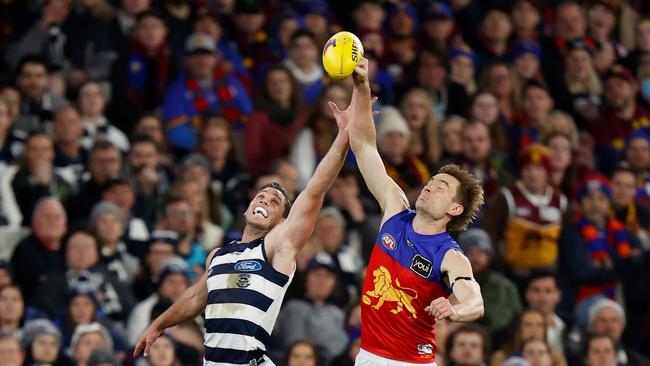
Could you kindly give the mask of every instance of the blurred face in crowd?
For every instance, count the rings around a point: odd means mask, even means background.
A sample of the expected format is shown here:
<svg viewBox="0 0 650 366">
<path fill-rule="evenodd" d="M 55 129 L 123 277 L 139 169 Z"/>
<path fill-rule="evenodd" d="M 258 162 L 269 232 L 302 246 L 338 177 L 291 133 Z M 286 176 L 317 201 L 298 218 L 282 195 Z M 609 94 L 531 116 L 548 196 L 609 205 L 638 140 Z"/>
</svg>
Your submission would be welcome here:
<svg viewBox="0 0 650 366">
<path fill-rule="evenodd" d="M 345 237 L 344 228 L 344 223 L 342 222 L 336 217 L 332 215 L 328 215 L 318 219 L 314 233 L 319 242 L 322 246 L 323 250 L 331 254 L 335 253 L 341 245 Z"/>
<path fill-rule="evenodd" d="M 150 52 L 156 51 L 164 42 L 167 36 L 167 28 L 163 20 L 154 16 L 146 16 L 136 25 L 134 34 L 135 40 Z"/>
<path fill-rule="evenodd" d="M 305 35 L 293 40 L 288 55 L 291 60 L 301 69 L 310 70 L 317 65 L 318 51 L 315 41 L 311 38 Z"/>
<path fill-rule="evenodd" d="M 450 62 L 450 79 L 462 85 L 464 85 L 472 81 L 474 77 L 474 70 L 475 70 L 473 61 L 470 57 L 466 56 L 455 56 Z"/>
<path fill-rule="evenodd" d="M 134 16 L 150 8 L 150 0 L 122 0 L 122 9 L 127 13 Z"/>
<path fill-rule="evenodd" d="M 486 15 L 481 24 L 481 34 L 490 42 L 504 42 L 509 38 L 512 31 L 512 25 L 508 16 L 506 13 L 500 10 L 492 9 Z"/>
<path fill-rule="evenodd" d="M 483 340 L 480 334 L 475 332 L 460 332 L 454 337 L 453 342 L 454 342 L 450 352 L 449 357 L 456 365 L 479 366 L 485 362 L 483 354 Z"/>
<path fill-rule="evenodd" d="M 121 185 L 116 185 L 111 188 L 104 193 L 102 199 L 112 202 L 122 209 L 123 213 L 128 216 L 134 204 L 135 200 L 135 194 L 132 187 L 128 184 Z"/>
<path fill-rule="evenodd" d="M 218 42 L 221 39 L 222 31 L 221 25 L 217 22 L 215 18 L 209 15 L 204 15 L 199 18 L 195 24 L 194 28 L 194 32 L 202 33 L 206 34 L 210 36 Z"/>
<path fill-rule="evenodd" d="M 443 123 L 440 127 L 441 137 L 443 150 L 447 153 L 454 155 L 462 152 L 463 146 L 463 140 L 462 136 L 463 126 L 463 120 L 459 118 L 451 118 Z"/>
<path fill-rule="evenodd" d="M 565 4 L 558 7 L 556 17 L 556 34 L 561 38 L 567 40 L 571 40 L 584 37 L 586 33 L 586 22 L 583 10 L 582 10 L 578 4 L 571 3 Z"/>
<path fill-rule="evenodd" d="M 19 341 L 15 338 L 10 336 L 5 336 L 0 339 L 0 360 L 2 360 L 3 366 L 22 366 L 25 358 L 22 348 Z"/>
<path fill-rule="evenodd" d="M 20 113 L 20 109 L 21 97 L 19 92 L 15 89 L 11 87 L 4 87 L 0 92 L 0 97 L 4 98 L 7 103 L 9 113 L 9 117 L 12 122 L 17 119 Z"/>
<path fill-rule="evenodd" d="M 12 283 L 12 276 L 10 272 L 5 268 L 0 268 L 0 288 L 6 287 Z"/>
<path fill-rule="evenodd" d="M 518 1 L 511 10 L 511 17 L 515 31 L 518 33 L 529 33 L 535 30 L 541 21 L 541 17 L 537 8 L 529 1 Z"/>
<path fill-rule="evenodd" d="M 592 338 L 587 346 L 587 350 L 585 360 L 585 365 L 590 366 L 615 366 L 617 363 L 616 347 L 612 339 L 606 336 L 599 336 L 601 337 Z"/>
<path fill-rule="evenodd" d="M 425 88 L 436 90 L 441 88 L 444 84 L 445 79 L 447 75 L 447 72 L 440 59 L 431 53 L 426 52 L 421 54 L 418 70 L 418 82 Z"/>
<path fill-rule="evenodd" d="M 572 160 L 572 151 L 570 142 L 567 136 L 558 134 L 553 137 L 548 141 L 547 146 L 549 148 L 551 155 L 552 164 L 555 171 L 563 171 L 567 169 L 570 165 Z"/>
<path fill-rule="evenodd" d="M 41 162 L 46 162 L 51 163 L 54 159 L 54 149 L 52 139 L 48 136 L 39 134 L 28 139 L 25 150 L 25 159 L 30 170 L 34 170 L 37 164 Z"/>
<path fill-rule="evenodd" d="M 12 124 L 12 120 L 10 114 L 9 103 L 4 100 L 5 99 L 0 99 L 0 135 L 4 136 L 11 126 Z"/>
<path fill-rule="evenodd" d="M 102 184 L 111 177 L 115 177 L 119 175 L 122 167 L 121 156 L 117 148 L 113 147 L 98 149 L 92 151 L 89 158 L 89 170 L 95 182 L 99 184 Z"/>
<path fill-rule="evenodd" d="M 35 210 L 33 218 L 32 227 L 36 237 L 40 239 L 47 248 L 49 250 L 58 250 L 60 247 L 60 242 L 67 229 L 67 215 L 61 203 L 53 200 L 49 200 L 40 204 Z"/>
<path fill-rule="evenodd" d="M 200 80 L 211 80 L 213 76 L 213 71 L 217 64 L 218 60 L 217 55 L 212 53 L 204 52 L 198 52 L 186 56 L 186 60 L 188 68 L 188 72 L 189 76 L 195 79 Z"/>
<path fill-rule="evenodd" d="M 595 70 L 602 74 L 606 72 L 614 63 L 618 57 L 614 48 L 611 44 L 601 44 L 594 53 L 593 59 L 593 63 Z"/>
<path fill-rule="evenodd" d="M 99 259 L 99 255 L 95 238 L 83 232 L 79 232 L 72 235 L 68 240 L 66 252 L 66 264 L 68 268 L 76 271 L 87 270 L 97 263 Z"/>
<path fill-rule="evenodd" d="M 593 71 L 593 65 L 591 55 L 585 49 L 574 49 L 566 55 L 565 64 L 566 69 L 565 74 L 571 79 L 577 81 L 584 81 L 590 78 Z"/>
<path fill-rule="evenodd" d="M 650 167 L 650 142 L 644 138 L 637 137 L 631 140 L 628 144 L 625 151 L 626 160 L 630 165 L 633 170 L 641 172 Z"/>
<path fill-rule="evenodd" d="M 298 179 L 299 173 L 297 167 L 287 161 L 282 161 L 277 167 L 276 172 L 280 179 L 280 183 L 284 186 L 288 193 L 289 197 L 295 197 L 297 190 Z"/>
<path fill-rule="evenodd" d="M 17 328 L 24 314 L 24 303 L 22 295 L 19 289 L 13 286 L 9 286 L 0 290 L 0 320 L 2 321 L 2 325 L 5 326 L 12 323 Z M 7 330 L 13 330 L 12 328 Z"/>
<path fill-rule="evenodd" d="M 486 125 L 482 123 L 473 123 L 465 126 L 462 133 L 463 143 L 463 155 L 469 160 L 475 163 L 482 162 L 488 158 L 491 150 L 492 149 L 489 131 Z"/>
<path fill-rule="evenodd" d="M 289 45 L 291 36 L 299 27 L 299 25 L 296 19 L 292 17 L 288 17 L 283 19 L 278 27 L 277 34 L 279 39 L 281 43 L 286 49 Z"/>
<path fill-rule="evenodd" d="M 561 293 L 558 287 L 555 278 L 550 276 L 546 277 L 542 277 L 532 280 L 528 285 L 524 294 L 526 301 L 532 309 L 542 311 L 545 315 L 550 315 L 554 313 L 555 309 L 561 298 Z"/>
<path fill-rule="evenodd" d="M 134 131 L 134 135 L 141 134 L 148 135 L 160 146 L 164 146 L 165 142 L 164 135 L 162 129 L 161 121 L 157 117 L 151 116 L 145 116 L 140 119 L 136 125 Z"/>
<path fill-rule="evenodd" d="M 335 84 L 329 87 L 328 87 L 324 98 L 322 98 L 321 111 L 324 115 L 326 117 L 333 120 L 334 116 L 330 108 L 327 103 L 328 101 L 332 101 L 338 106 L 341 111 L 348 107 L 349 103 L 350 95 L 340 84 Z"/>
<path fill-rule="evenodd" d="M 166 216 L 166 228 L 176 232 L 181 236 L 187 235 L 193 232 L 196 225 L 196 219 L 195 214 L 189 202 L 187 201 L 179 201 L 168 205 L 165 210 Z"/>
<path fill-rule="evenodd" d="M 141 142 L 131 146 L 131 151 L 129 155 L 129 162 L 132 167 L 136 168 L 150 168 L 154 169 L 158 166 L 160 158 L 158 153 L 157 148 L 154 143 L 148 142 Z"/>
<path fill-rule="evenodd" d="M 57 339 L 54 335 L 48 334 L 41 334 L 36 336 L 34 340 L 31 345 L 32 358 L 34 359 L 34 363 L 39 364 L 54 364 L 58 358 L 59 354 L 59 349 L 60 345 Z"/>
<path fill-rule="evenodd" d="M 398 164 L 402 162 L 406 153 L 408 149 L 408 139 L 402 132 L 392 131 L 384 134 L 380 139 L 378 146 L 379 150 L 385 158 L 389 160 L 390 162 Z"/>
<path fill-rule="evenodd" d="M 591 221 L 595 224 L 604 225 L 605 218 L 608 216 L 610 208 L 610 202 L 606 194 L 599 190 L 595 190 L 585 195 L 580 203 L 581 205 L 582 213 Z"/>
<path fill-rule="evenodd" d="M 537 57 L 532 53 L 526 53 L 514 59 L 514 69 L 517 73 L 521 77 L 526 80 L 530 80 L 534 78 L 538 75 L 540 63 Z"/>
<path fill-rule="evenodd" d="M 290 106 L 291 98 L 293 90 L 291 77 L 286 70 L 281 69 L 277 69 L 268 73 L 266 80 L 266 93 L 270 98 L 286 108 Z"/>
<path fill-rule="evenodd" d="M 471 117 L 475 120 L 483 123 L 487 125 L 491 125 L 497 121 L 499 115 L 498 102 L 496 98 L 493 94 L 487 93 L 481 93 L 475 98 L 470 110 Z"/>
<path fill-rule="evenodd" d="M 96 230 L 97 230 L 97 234 L 102 244 L 113 244 L 118 243 L 120 239 L 124 233 L 124 224 L 120 217 L 112 213 L 105 213 L 98 219 Z"/>
<path fill-rule="evenodd" d="M 155 242 L 150 245 L 149 251 L 147 255 L 147 263 L 153 275 L 157 275 L 160 273 L 162 265 L 165 261 L 172 257 L 175 253 L 175 249 L 173 245 L 169 243 L 163 242 Z"/>
<path fill-rule="evenodd" d="M 151 366 L 172 366 L 174 363 L 176 358 L 174 345 L 170 338 L 166 337 L 159 337 L 151 346 L 149 352 L 149 356 L 148 361 Z"/>
<path fill-rule="evenodd" d="M 316 356 L 313 348 L 311 345 L 304 343 L 300 343 L 292 347 L 289 353 L 288 358 L 287 366 L 316 366 Z"/>
<path fill-rule="evenodd" d="M 609 307 L 605 307 L 598 312 L 591 324 L 590 329 L 591 332 L 605 334 L 611 337 L 617 342 L 620 340 L 624 329 L 623 319 L 619 315 L 617 311 Z"/>
<path fill-rule="evenodd" d="M 354 12 L 354 19 L 358 29 L 363 29 L 380 30 L 383 23 L 386 15 L 385 11 L 381 5 L 376 3 L 368 2 L 363 2 Z"/>
<path fill-rule="evenodd" d="M 546 170 L 543 166 L 536 164 L 528 164 L 522 168 L 521 173 L 521 180 L 525 188 L 535 194 L 543 194 L 545 191 L 548 184 L 548 175 Z"/>
<path fill-rule="evenodd" d="M 636 89 L 635 85 L 623 79 L 615 77 L 611 77 L 606 80 L 604 90 L 604 95 L 610 107 L 617 112 L 622 111 L 635 104 Z"/>
<path fill-rule="evenodd" d="M 327 19 L 323 15 L 315 13 L 311 13 L 309 14 L 305 14 L 304 17 L 306 28 L 315 34 L 323 34 L 327 32 Z"/>
<path fill-rule="evenodd" d="M 161 296 L 166 298 L 172 301 L 175 301 L 179 299 L 183 293 L 188 287 L 188 283 L 187 279 L 183 274 L 177 273 L 173 273 L 166 276 L 164 280 L 161 284 L 158 292 Z"/>
<path fill-rule="evenodd" d="M 358 197 L 359 193 L 359 187 L 355 177 L 353 176 L 340 176 L 337 177 L 328 193 L 328 198 L 332 201 L 334 205 L 342 207 L 346 204 L 346 200 L 350 198 L 347 197 Z"/>
<path fill-rule="evenodd" d="M 435 42 L 439 43 L 443 43 L 447 41 L 451 35 L 454 28 L 454 22 L 452 19 L 444 17 L 439 17 L 427 20 L 424 24 L 424 30 L 427 36 Z"/>
<path fill-rule="evenodd" d="M 521 321 L 520 332 L 520 339 L 525 340 L 531 338 L 539 340 L 545 340 L 545 335 L 546 323 L 544 317 L 540 314 L 536 312 L 526 312 L 523 316 Z"/>
<path fill-rule="evenodd" d="M 431 100 L 425 91 L 416 90 L 407 94 L 402 105 L 402 114 L 406 119 L 411 130 L 418 130 L 424 128 L 427 121 L 432 112 Z"/>
<path fill-rule="evenodd" d="M 100 85 L 94 82 L 90 82 L 83 85 L 79 92 L 79 106 L 81 114 L 85 116 L 98 116 L 103 113 L 106 105 L 106 98 Z"/>
<path fill-rule="evenodd" d="M 512 91 L 512 85 L 510 77 L 510 71 L 507 65 L 503 64 L 498 64 L 491 67 L 488 71 L 488 90 L 493 94 L 499 98 L 504 98 L 509 96 Z"/>
<path fill-rule="evenodd" d="M 616 24 L 617 19 L 615 14 L 602 4 L 593 4 L 588 11 L 588 24 L 589 32 L 596 40 L 605 40 L 609 41 L 609 37 Z"/>
<path fill-rule="evenodd" d="M 636 180 L 634 175 L 632 172 L 624 171 L 620 171 L 615 173 L 611 180 L 612 198 L 612 204 L 617 207 L 626 207 L 630 204 L 634 203 L 636 192 Z"/>
<path fill-rule="evenodd" d="M 310 300 L 318 302 L 324 302 L 333 293 L 336 283 L 336 275 L 328 269 L 324 268 L 316 268 L 309 271 L 306 276 L 306 290 L 305 297 Z"/>
<path fill-rule="evenodd" d="M 204 167 L 199 165 L 194 165 L 184 170 L 183 175 L 183 180 L 192 181 L 198 186 L 199 192 L 207 189 L 210 183 L 210 174 L 208 170 Z"/>
<path fill-rule="evenodd" d="M 644 52 L 650 52 L 650 20 L 641 20 L 638 24 L 636 31 L 636 42 L 638 49 Z"/>
<path fill-rule="evenodd" d="M 201 149 L 204 155 L 212 162 L 222 161 L 226 160 L 229 150 L 230 152 L 231 144 L 229 138 L 228 131 L 226 126 L 210 126 L 203 131 Z"/>
<path fill-rule="evenodd" d="M 67 145 L 68 144 L 78 144 L 80 139 L 83 135 L 84 129 L 79 115 L 75 109 L 71 107 L 65 107 L 56 113 L 56 115 L 52 125 L 54 139 L 59 143 Z"/>
<path fill-rule="evenodd" d="M 250 37 L 255 35 L 261 30 L 265 20 L 265 15 L 262 13 L 252 13 L 248 14 L 244 13 L 242 14 L 234 14 L 233 17 L 234 22 L 238 30 Z"/>
<path fill-rule="evenodd" d="M 366 52 L 371 51 L 378 57 L 382 57 L 385 51 L 385 47 L 383 38 L 381 34 L 377 32 L 370 32 L 363 35 L 361 40 L 363 45 Z"/>
<path fill-rule="evenodd" d="M 393 15 L 390 22 L 391 33 L 398 36 L 407 37 L 413 34 L 415 24 L 413 19 L 404 8 Z"/>
<path fill-rule="evenodd" d="M 191 181 L 185 181 L 182 185 L 180 192 L 182 198 L 187 201 L 193 213 L 197 215 L 201 212 L 203 204 L 206 198 L 204 191 L 202 191 L 198 183 Z"/>
<path fill-rule="evenodd" d="M 95 317 L 96 306 L 93 300 L 90 296 L 86 295 L 79 295 L 74 297 L 71 301 L 69 305 L 69 312 L 72 323 L 76 325 L 81 324 L 89 323 L 93 321 Z"/>
<path fill-rule="evenodd" d="M 488 267 L 490 258 L 488 253 L 484 250 L 477 246 L 475 246 L 465 253 L 472 267 L 473 273 L 478 274 L 476 273 L 481 273 Z"/>
<path fill-rule="evenodd" d="M 107 349 L 108 347 L 107 341 L 104 338 L 101 333 L 97 332 L 92 332 L 81 335 L 75 348 L 73 354 L 74 359 L 77 363 L 82 365 L 86 365 L 89 358 L 93 351 L 97 349 Z"/>
<path fill-rule="evenodd" d="M 19 88 L 28 99 L 33 102 L 40 103 L 48 88 L 49 77 L 48 72 L 45 66 L 39 63 L 25 63 L 20 71 L 17 82 Z"/>
<path fill-rule="evenodd" d="M 538 124 L 543 122 L 548 116 L 553 107 L 553 101 L 547 91 L 543 89 L 535 87 L 528 87 L 523 97 L 522 104 L 524 112 L 531 122 Z"/>
<path fill-rule="evenodd" d="M 549 347 L 544 341 L 540 340 L 531 340 L 524 344 L 523 351 L 523 355 L 525 359 L 529 362 L 531 366 L 552 366 L 553 364 Z"/>
</svg>

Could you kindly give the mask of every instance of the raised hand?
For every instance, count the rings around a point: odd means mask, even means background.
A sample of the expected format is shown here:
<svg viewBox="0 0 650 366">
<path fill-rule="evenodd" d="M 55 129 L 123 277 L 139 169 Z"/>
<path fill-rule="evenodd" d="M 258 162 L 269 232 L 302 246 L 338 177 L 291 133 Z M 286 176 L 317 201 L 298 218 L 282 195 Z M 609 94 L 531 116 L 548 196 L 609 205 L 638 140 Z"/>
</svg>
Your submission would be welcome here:
<svg viewBox="0 0 650 366">
<path fill-rule="evenodd" d="M 348 127 L 352 114 L 352 102 L 345 110 L 341 111 L 335 103 L 329 100 L 328 104 L 334 116 L 340 131 L 346 131 Z M 371 107 L 378 99 L 377 97 L 373 97 L 371 101 Z M 380 112 L 376 111 L 373 111 L 373 115 L 376 115 Z"/>
<path fill-rule="evenodd" d="M 150 325 L 141 336 L 137 343 L 133 352 L 133 357 L 138 357 L 140 353 L 144 350 L 144 356 L 146 357 L 148 356 L 151 345 L 161 336 L 163 332 L 157 328 L 154 324 Z"/>
</svg>

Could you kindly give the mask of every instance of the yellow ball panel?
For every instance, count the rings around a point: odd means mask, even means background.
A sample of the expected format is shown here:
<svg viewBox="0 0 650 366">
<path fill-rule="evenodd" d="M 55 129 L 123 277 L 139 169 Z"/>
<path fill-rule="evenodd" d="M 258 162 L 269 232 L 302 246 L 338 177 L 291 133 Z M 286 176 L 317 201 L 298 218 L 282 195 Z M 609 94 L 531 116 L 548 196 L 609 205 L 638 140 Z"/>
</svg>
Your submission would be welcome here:
<svg viewBox="0 0 650 366">
<path fill-rule="evenodd" d="M 325 71 L 334 79 L 340 80 L 348 77 L 352 74 L 357 63 L 363 56 L 363 47 L 360 40 L 353 33 L 342 31 L 334 35 L 328 40 L 323 49 L 322 60 Z"/>
</svg>

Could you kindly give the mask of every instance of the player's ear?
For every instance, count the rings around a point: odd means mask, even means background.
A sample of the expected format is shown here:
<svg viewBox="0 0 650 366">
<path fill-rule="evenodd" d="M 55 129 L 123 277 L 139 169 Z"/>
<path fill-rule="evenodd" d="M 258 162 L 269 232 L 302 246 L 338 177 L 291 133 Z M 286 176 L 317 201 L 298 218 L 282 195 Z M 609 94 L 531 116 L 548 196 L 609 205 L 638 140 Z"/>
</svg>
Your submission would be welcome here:
<svg viewBox="0 0 650 366">
<path fill-rule="evenodd" d="M 461 204 L 457 203 L 454 202 L 447 212 L 450 216 L 457 216 L 461 215 L 464 211 L 464 207 Z"/>
</svg>

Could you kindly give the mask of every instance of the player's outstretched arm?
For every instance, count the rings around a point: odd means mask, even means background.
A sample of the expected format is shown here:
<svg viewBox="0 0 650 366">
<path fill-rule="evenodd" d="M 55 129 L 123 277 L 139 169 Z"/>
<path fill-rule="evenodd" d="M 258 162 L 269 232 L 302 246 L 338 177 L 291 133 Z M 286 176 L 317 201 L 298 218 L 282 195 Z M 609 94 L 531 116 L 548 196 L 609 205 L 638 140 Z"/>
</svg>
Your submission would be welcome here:
<svg viewBox="0 0 650 366">
<path fill-rule="evenodd" d="M 432 301 L 432 303 L 424 309 L 438 320 L 440 320 L 448 318 L 453 321 L 472 321 L 482 316 L 484 312 L 484 308 L 483 299 L 480 291 L 480 287 L 474 278 L 469 260 L 460 252 L 455 250 L 448 250 L 444 257 L 441 266 L 441 271 L 447 274 L 449 284 L 452 289 L 452 293 L 449 298 L 440 297 Z"/>
<path fill-rule="evenodd" d="M 339 132 L 332 145 L 317 167 L 312 177 L 305 188 L 296 199 L 285 221 L 280 224 L 269 233 L 264 241 L 273 254 L 273 262 L 275 269 L 285 269 L 290 272 L 293 261 L 311 236 L 326 193 L 330 188 L 342 168 L 349 146 L 349 140 L 346 125 L 339 124 Z"/>
<path fill-rule="evenodd" d="M 368 60 L 362 59 L 355 69 L 354 77 L 354 88 L 351 103 L 347 110 L 342 112 L 332 103 L 330 105 L 337 120 L 347 118 L 349 122 L 350 145 L 357 159 L 357 163 L 368 188 L 380 205 L 383 212 L 382 225 L 388 218 L 409 207 L 408 201 L 403 191 L 388 175 L 377 148 L 376 133 L 371 106 L 372 102 L 368 78 Z"/>
<path fill-rule="evenodd" d="M 136 357 L 144 350 L 144 357 L 148 356 L 149 350 L 152 344 L 161 336 L 165 329 L 181 324 L 195 318 L 203 312 L 207 304 L 208 295 L 207 286 L 208 270 L 210 262 L 216 250 L 216 248 L 208 257 L 206 264 L 206 270 L 202 277 L 193 285 L 187 289 L 178 300 L 173 303 L 171 307 L 164 312 L 156 319 L 151 324 L 143 333 L 137 343 L 133 352 L 133 356 Z"/>
</svg>

